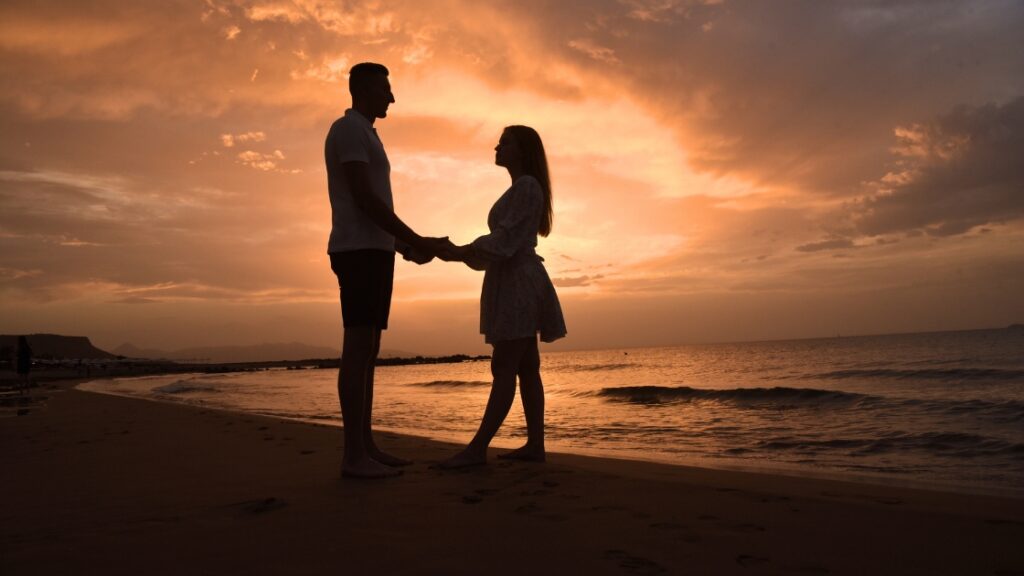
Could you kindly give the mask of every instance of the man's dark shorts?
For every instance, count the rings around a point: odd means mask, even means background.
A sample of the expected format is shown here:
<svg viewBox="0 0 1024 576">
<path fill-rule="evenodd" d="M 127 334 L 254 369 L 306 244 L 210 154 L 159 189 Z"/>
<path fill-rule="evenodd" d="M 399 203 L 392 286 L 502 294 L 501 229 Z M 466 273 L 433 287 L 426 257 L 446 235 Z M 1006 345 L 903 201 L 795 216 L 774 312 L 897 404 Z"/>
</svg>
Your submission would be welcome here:
<svg viewBox="0 0 1024 576">
<path fill-rule="evenodd" d="M 370 249 L 330 253 L 331 268 L 337 276 L 341 295 L 343 323 L 344 327 L 373 326 L 381 330 L 387 329 L 392 293 L 395 258 L 394 252 Z"/>
</svg>

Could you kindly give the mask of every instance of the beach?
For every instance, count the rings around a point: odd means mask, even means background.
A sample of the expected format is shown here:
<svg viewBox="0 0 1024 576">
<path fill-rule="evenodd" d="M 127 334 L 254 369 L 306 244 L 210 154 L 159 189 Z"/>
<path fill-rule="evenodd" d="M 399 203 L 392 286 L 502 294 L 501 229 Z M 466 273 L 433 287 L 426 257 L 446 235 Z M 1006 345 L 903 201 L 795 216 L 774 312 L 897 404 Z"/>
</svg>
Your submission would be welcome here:
<svg viewBox="0 0 1024 576">
<path fill-rule="evenodd" d="M 386 433 L 379 438 L 386 449 L 416 460 L 401 477 L 380 481 L 342 480 L 338 471 L 342 438 L 338 428 L 268 417 L 77 391 L 69 380 L 32 391 L 38 399 L 24 415 L 0 419 L 5 504 L 0 511 L 0 571 L 4 574 L 523 574 L 1024 574 L 1024 500 L 668 465 L 553 453 L 546 464 L 512 463 L 495 460 L 485 467 L 442 472 L 433 466 L 457 447 L 422 438 Z"/>
</svg>

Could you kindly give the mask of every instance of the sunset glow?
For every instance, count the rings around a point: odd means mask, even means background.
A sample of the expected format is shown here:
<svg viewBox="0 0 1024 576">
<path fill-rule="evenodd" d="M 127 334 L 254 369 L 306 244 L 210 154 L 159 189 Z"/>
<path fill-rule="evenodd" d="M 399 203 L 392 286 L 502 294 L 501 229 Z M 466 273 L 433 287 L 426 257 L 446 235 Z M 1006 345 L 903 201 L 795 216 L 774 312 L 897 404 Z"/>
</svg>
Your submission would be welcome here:
<svg viewBox="0 0 1024 576">
<path fill-rule="evenodd" d="M 549 349 L 612 347 L 1003 326 L 1024 319 L 1024 12 L 1017 2 L 916 3 L 599 0 L 585 3 L 436 1 L 182 0 L 167 2 L 6 2 L 0 9 L 0 331 L 89 335 L 102 348 L 126 343 L 158 348 L 293 341 L 340 347 L 337 287 L 325 251 L 331 222 L 322 152 L 326 129 L 348 107 L 347 70 L 358 61 L 377 61 L 389 66 L 396 102 L 376 127 L 390 155 L 397 213 L 419 233 L 466 243 L 485 231 L 487 210 L 508 185 L 508 175 L 494 164 L 494 147 L 504 125 L 529 124 L 543 136 L 552 170 L 555 211 L 554 232 L 538 246 L 563 303 L 570 336 Z M 420 267 L 404 261 L 397 265 L 393 321 L 383 347 L 428 354 L 484 351 L 477 325 L 481 275 L 455 263 L 436 262 Z"/>
</svg>

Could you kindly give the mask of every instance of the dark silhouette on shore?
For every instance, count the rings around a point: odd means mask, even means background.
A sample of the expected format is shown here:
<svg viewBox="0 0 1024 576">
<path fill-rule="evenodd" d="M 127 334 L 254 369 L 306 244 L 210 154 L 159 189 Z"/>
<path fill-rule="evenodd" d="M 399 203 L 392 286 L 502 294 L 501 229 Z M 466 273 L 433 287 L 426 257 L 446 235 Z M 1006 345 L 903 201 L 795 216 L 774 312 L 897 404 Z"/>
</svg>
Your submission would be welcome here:
<svg viewBox="0 0 1024 576">
<path fill-rule="evenodd" d="M 23 335 L 18 338 L 16 357 L 16 372 L 19 378 L 19 390 L 23 392 L 31 387 L 31 380 L 30 376 L 32 367 L 33 353 L 26 336 Z"/>
<path fill-rule="evenodd" d="M 508 171 L 513 185 L 495 202 L 488 216 L 489 233 L 464 246 L 451 245 L 441 258 L 462 261 L 472 268 L 485 271 L 481 299 L 481 332 L 493 347 L 491 366 L 493 380 L 489 398 L 478 431 L 465 449 L 440 465 L 445 468 L 458 468 L 486 463 L 486 450 L 511 408 L 518 380 L 528 433 L 525 445 L 499 457 L 541 462 L 546 459 L 544 424 L 544 393 L 540 370 L 538 341 L 551 342 L 566 335 L 566 326 L 554 287 L 535 249 L 538 235 L 547 236 L 551 231 L 553 215 L 550 179 L 544 146 L 536 131 L 526 126 L 508 126 L 503 132 L 495 149 L 495 163 Z"/>
<path fill-rule="evenodd" d="M 389 105 L 395 102 L 386 67 L 375 63 L 359 63 L 350 69 L 349 84 L 352 106 L 331 127 L 325 142 L 325 158 L 332 215 L 332 227 L 328 248 L 332 269 L 338 278 L 344 331 L 338 391 L 344 425 L 345 446 L 342 461 L 342 475 L 363 478 L 382 478 L 400 474 L 395 467 L 407 465 L 411 461 L 383 452 L 375 442 L 372 431 L 373 381 L 382 332 L 388 328 L 393 282 L 395 251 L 401 253 L 405 259 L 420 264 L 428 263 L 446 244 L 448 240 L 422 237 L 409 228 L 394 212 L 390 178 L 390 165 L 383 145 L 374 128 L 375 120 L 387 117 Z"/>
</svg>

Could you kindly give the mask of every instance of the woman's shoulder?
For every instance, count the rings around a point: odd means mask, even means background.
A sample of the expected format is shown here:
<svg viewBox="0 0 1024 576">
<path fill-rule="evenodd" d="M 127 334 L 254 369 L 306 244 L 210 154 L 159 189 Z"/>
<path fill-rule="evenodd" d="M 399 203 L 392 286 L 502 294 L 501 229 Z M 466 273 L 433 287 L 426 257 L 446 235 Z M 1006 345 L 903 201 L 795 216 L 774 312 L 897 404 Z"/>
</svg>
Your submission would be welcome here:
<svg viewBox="0 0 1024 576">
<path fill-rule="evenodd" d="M 523 174 L 518 177 L 514 182 L 513 186 L 533 187 L 540 188 L 540 183 L 538 179 L 532 175 L 528 174 Z"/>
<path fill-rule="evenodd" d="M 511 189 L 515 193 L 527 195 L 542 195 L 542 188 L 540 182 L 532 175 L 525 174 L 518 177 L 514 182 Z"/>
</svg>

